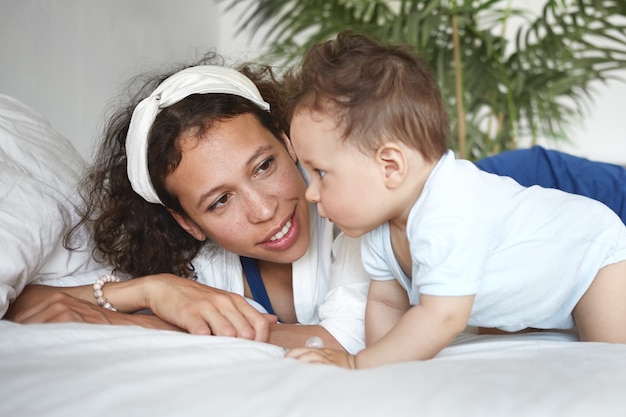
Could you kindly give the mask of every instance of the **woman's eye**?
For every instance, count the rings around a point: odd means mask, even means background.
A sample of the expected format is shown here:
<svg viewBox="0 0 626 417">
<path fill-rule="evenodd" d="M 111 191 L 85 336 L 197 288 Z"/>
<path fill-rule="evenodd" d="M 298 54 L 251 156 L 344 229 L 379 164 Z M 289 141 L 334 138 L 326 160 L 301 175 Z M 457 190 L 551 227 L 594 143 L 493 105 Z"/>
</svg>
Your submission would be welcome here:
<svg viewBox="0 0 626 417">
<path fill-rule="evenodd" d="M 315 169 L 315 171 L 318 175 L 321 179 L 322 178 L 326 175 L 326 171 L 318 169 Z"/>
<path fill-rule="evenodd" d="M 218 209 L 226 204 L 230 198 L 228 194 L 226 194 L 222 196 L 212 204 L 209 207 L 209 211 L 214 211 Z"/>
<path fill-rule="evenodd" d="M 259 166 L 257 170 L 258 173 L 260 174 L 264 173 L 269 170 L 272 166 L 275 160 L 275 158 L 274 157 L 270 157 L 262 162 Z"/>
</svg>

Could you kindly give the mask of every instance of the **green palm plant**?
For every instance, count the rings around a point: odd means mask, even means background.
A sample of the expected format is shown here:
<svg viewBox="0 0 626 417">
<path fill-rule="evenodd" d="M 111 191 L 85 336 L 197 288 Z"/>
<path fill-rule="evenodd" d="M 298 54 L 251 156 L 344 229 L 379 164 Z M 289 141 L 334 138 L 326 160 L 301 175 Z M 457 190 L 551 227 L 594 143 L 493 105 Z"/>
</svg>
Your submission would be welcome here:
<svg viewBox="0 0 626 417">
<path fill-rule="evenodd" d="M 509 0 L 228 0 L 230 8 L 242 3 L 249 3 L 240 20 L 239 30 L 246 30 L 253 34 L 263 32 L 269 51 L 261 59 L 278 66 L 294 64 L 311 44 L 331 37 L 345 29 L 352 29 L 385 41 L 408 43 L 429 62 L 438 80 L 451 115 L 453 134 L 451 145 L 463 158 L 475 159 L 492 153 L 514 148 L 518 137 L 564 139 L 572 127 L 585 116 L 593 98 L 593 83 L 618 76 L 617 70 L 626 68 L 626 0 L 548 0 L 539 16 L 512 6 Z M 507 33 L 507 26 L 516 26 L 513 37 Z"/>
</svg>

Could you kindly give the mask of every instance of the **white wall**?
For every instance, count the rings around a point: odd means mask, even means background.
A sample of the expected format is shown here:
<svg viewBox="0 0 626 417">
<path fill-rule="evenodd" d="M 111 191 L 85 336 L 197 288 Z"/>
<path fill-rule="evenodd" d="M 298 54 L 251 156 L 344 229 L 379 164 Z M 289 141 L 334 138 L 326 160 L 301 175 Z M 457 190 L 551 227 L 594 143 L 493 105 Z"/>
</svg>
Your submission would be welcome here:
<svg viewBox="0 0 626 417">
<path fill-rule="evenodd" d="M 93 144 L 98 136 L 107 106 L 120 92 L 126 81 L 135 74 L 156 68 L 161 64 L 169 64 L 193 60 L 212 47 L 230 59 L 253 59 L 261 37 L 251 38 L 246 34 L 235 36 L 234 31 L 239 13 L 245 5 L 232 12 L 224 13 L 224 3 L 206 0 L 0 0 L 0 92 L 18 98 L 46 115 L 54 127 L 70 140 L 86 158 L 90 158 Z M 572 137 L 573 145 L 559 144 L 558 148 L 586 157 L 626 165 L 626 123 L 623 110 L 626 103 L 626 83 L 614 82 L 607 86 L 600 85 L 591 116 Z M 544 1 L 532 0 L 530 4 Z"/>
<path fill-rule="evenodd" d="M 219 10 L 215 2 L 209 0 L 0 0 L 0 92 L 16 97 L 46 115 L 54 127 L 74 143 L 77 149 L 87 157 L 91 155 L 91 148 L 98 135 L 108 103 L 119 94 L 125 83 L 137 73 L 152 69 L 163 63 L 173 63 L 195 58 L 208 48 L 219 46 L 221 31 L 219 27 Z"/>
<path fill-rule="evenodd" d="M 548 146 L 574 154 L 598 160 L 626 165 L 626 68 L 618 74 L 625 80 L 621 81 L 612 80 L 605 84 L 598 82 L 596 88 L 597 94 L 590 108 L 590 113 L 589 117 L 581 121 L 581 126 L 572 134 L 571 143 L 547 144 Z"/>
<path fill-rule="evenodd" d="M 626 67 L 616 75 L 623 77 L 623 82 L 612 80 L 605 84 L 598 82 L 594 83 L 593 88 L 594 92 L 592 101 L 589 105 L 589 113 L 587 117 L 578 121 L 577 125 L 573 127 L 568 142 L 563 141 L 557 142 L 544 140 L 539 140 L 539 144 L 592 159 L 626 165 L 626 121 L 624 109 L 626 102 Z M 540 14 L 547 0 L 511 0 L 512 7 L 525 9 L 534 14 Z M 513 37 L 517 29 L 513 20 L 508 26 L 508 35 Z M 626 19 L 622 18 L 621 23 L 625 23 Z M 520 140 L 520 144 L 524 144 L 524 140 Z M 529 141 L 525 141 L 527 146 Z"/>
</svg>

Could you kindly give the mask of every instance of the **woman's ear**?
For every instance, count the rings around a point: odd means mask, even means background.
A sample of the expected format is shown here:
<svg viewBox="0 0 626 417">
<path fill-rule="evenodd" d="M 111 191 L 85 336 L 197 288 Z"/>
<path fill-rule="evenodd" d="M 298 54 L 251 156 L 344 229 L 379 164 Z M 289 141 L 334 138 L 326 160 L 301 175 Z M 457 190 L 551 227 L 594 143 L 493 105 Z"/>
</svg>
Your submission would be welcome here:
<svg viewBox="0 0 626 417">
<path fill-rule="evenodd" d="M 285 133 L 281 133 L 281 138 L 285 144 L 287 150 L 289 154 L 296 163 L 298 160 L 297 156 L 293 147 L 290 139 Z"/>
<path fill-rule="evenodd" d="M 385 186 L 389 189 L 394 189 L 401 185 L 407 175 L 408 165 L 406 156 L 404 150 L 397 143 L 389 142 L 380 146 L 376 151 L 375 158 L 381 172 Z"/>
<path fill-rule="evenodd" d="M 198 241 L 203 241 L 207 239 L 207 237 L 197 225 L 190 219 L 186 216 L 175 212 L 168 208 L 168 211 L 180 226 L 188 233 Z"/>
</svg>

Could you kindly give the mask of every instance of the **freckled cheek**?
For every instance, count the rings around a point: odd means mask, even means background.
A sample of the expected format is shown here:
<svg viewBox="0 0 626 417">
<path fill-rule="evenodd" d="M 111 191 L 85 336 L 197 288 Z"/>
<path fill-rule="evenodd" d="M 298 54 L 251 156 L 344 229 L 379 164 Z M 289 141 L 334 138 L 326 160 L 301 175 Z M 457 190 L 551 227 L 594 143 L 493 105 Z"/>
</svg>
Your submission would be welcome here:
<svg viewBox="0 0 626 417">
<path fill-rule="evenodd" d="M 248 233 L 250 230 L 249 224 L 239 221 L 232 221 L 234 222 L 223 221 L 215 225 L 210 230 L 209 238 L 214 242 L 226 249 L 232 252 L 239 253 L 242 251 L 241 247 L 245 247 L 250 240 Z"/>
<path fill-rule="evenodd" d="M 299 172 L 297 170 L 293 171 L 288 171 L 279 176 L 278 180 L 273 183 L 272 188 L 277 195 L 290 198 L 304 198 L 306 190 L 306 185 Z"/>
</svg>

